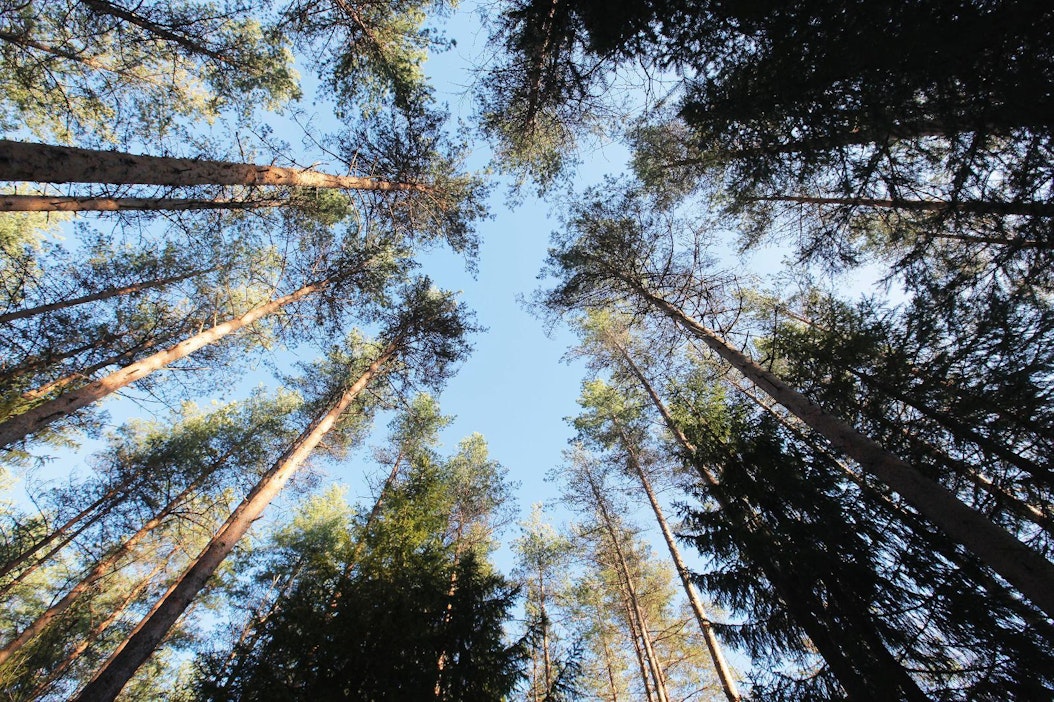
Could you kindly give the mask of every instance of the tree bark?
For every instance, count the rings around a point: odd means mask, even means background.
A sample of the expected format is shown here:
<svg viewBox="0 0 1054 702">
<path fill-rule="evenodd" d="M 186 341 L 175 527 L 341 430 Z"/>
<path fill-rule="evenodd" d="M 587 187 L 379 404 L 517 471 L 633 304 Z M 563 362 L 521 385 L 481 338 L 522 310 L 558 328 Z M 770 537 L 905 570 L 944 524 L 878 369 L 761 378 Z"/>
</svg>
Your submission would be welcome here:
<svg viewBox="0 0 1054 702">
<path fill-rule="evenodd" d="M 1054 618 L 1054 564 L 1028 547 L 1012 535 L 960 501 L 953 493 L 923 475 L 842 420 L 827 413 L 773 374 L 755 363 L 711 330 L 689 317 L 667 300 L 647 290 L 643 285 L 626 278 L 621 278 L 641 298 L 697 338 L 767 394 L 896 492 L 926 518 L 985 562 L 1048 615 Z"/>
<path fill-rule="evenodd" d="M 638 595 L 632 581 L 632 577 L 611 516 L 608 511 L 602 494 L 592 475 L 587 473 L 587 479 L 605 530 L 611 540 L 618 572 L 624 580 L 633 615 L 639 623 L 642 642 L 652 675 L 659 702 L 670 702 L 665 683 L 665 677 L 646 624 L 646 619 L 641 608 Z"/>
<path fill-rule="evenodd" d="M 618 426 L 620 437 L 630 459 L 629 463 L 639 479 L 648 499 L 689 602 L 705 640 L 718 677 L 725 695 L 729 702 L 739 702 L 740 698 L 736 683 L 724 657 L 721 647 L 713 631 L 710 620 L 691 580 L 690 573 L 683 560 L 656 496 L 634 449 L 620 426 Z"/>
<path fill-rule="evenodd" d="M 76 698 L 78 702 L 112 702 L 137 670 L 147 659 L 244 534 L 332 428 L 352 402 L 398 353 L 403 338 L 397 336 L 343 394 L 329 410 L 315 419 L 289 448 L 263 476 L 221 527 L 208 545 L 116 650 Z"/>
<path fill-rule="evenodd" d="M 246 210 L 277 207 L 293 202 L 290 198 L 232 199 L 224 198 L 158 198 L 136 197 L 74 197 L 39 195 L 0 195 L 0 212 L 80 212 L 85 211 L 102 212 L 125 211 L 187 211 L 210 210 Z"/>
<path fill-rule="evenodd" d="M 157 564 L 150 573 L 140 580 L 126 595 L 112 612 L 92 628 L 85 637 L 72 648 L 63 659 L 37 686 L 29 695 L 29 699 L 40 699 L 47 691 L 50 686 L 64 674 L 89 647 L 105 633 L 107 629 L 121 617 L 128 608 L 150 585 L 154 577 L 166 568 L 173 552 L 170 552 L 168 556 Z"/>
<path fill-rule="evenodd" d="M 204 472 L 187 486 L 118 547 L 105 557 L 100 559 L 81 581 L 40 615 L 26 628 L 0 650 L 0 666 L 16 652 L 43 632 L 53 622 L 66 611 L 91 587 L 106 575 L 112 569 L 116 569 L 121 559 L 133 551 L 139 542 L 155 529 L 221 466 L 224 459 Z"/>
<path fill-rule="evenodd" d="M 216 267 L 208 269 L 202 269 L 151 281 L 146 281 L 108 289 L 58 302 L 51 303 L 6 313 L 0 315 L 0 323 L 21 319 L 61 309 L 65 309 L 84 304 L 132 294 L 146 290 L 165 286 L 216 270 Z"/>
<path fill-rule="evenodd" d="M 97 401 L 130 384 L 270 314 L 284 306 L 308 296 L 323 289 L 332 283 L 334 279 L 326 279 L 303 287 L 294 292 L 257 307 L 241 316 L 220 324 L 187 339 L 75 390 L 69 391 L 34 408 L 0 423 L 0 446 L 8 446 L 43 428 L 53 422 Z"/>
<path fill-rule="evenodd" d="M 432 192 L 432 187 L 419 183 L 396 183 L 368 177 L 340 176 L 304 169 L 200 159 L 150 156 L 7 140 L 0 140 L 0 181 L 160 185 L 172 187 L 206 185 L 277 185 L 352 190 Z"/>
</svg>

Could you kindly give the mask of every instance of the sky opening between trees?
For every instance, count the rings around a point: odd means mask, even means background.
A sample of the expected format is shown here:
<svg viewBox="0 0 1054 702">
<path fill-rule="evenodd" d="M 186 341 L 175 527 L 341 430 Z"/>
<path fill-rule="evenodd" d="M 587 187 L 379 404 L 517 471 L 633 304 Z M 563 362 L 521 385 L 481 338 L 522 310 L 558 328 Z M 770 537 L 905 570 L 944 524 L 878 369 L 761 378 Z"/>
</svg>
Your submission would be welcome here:
<svg viewBox="0 0 1054 702">
<path fill-rule="evenodd" d="M 440 0 L 0 0 L 0 695 L 7 700 L 419 700 L 1050 700 L 1054 695 L 1054 9 L 1021 2 L 712 2 L 513 0 L 466 6 Z"/>
</svg>

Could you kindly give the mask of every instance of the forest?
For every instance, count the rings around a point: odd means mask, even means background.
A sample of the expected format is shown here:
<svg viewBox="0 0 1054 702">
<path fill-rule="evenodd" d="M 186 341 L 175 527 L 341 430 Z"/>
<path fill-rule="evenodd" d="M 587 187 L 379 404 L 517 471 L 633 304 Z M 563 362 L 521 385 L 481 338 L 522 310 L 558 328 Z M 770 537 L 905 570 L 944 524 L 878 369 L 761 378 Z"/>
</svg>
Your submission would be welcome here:
<svg viewBox="0 0 1054 702">
<path fill-rule="evenodd" d="M 1054 5 L 1026 0 L 607 0 L 43 0 L 0 0 L 0 700 L 458 700 L 707 702 L 1054 700 Z M 495 385 L 449 401 L 443 392 L 482 372 L 520 376 L 514 393 Z M 522 442 L 510 445 L 463 423 L 485 420 Z M 477 310 L 499 297 L 524 314 Z M 510 260 L 537 267 L 523 286 Z"/>
</svg>

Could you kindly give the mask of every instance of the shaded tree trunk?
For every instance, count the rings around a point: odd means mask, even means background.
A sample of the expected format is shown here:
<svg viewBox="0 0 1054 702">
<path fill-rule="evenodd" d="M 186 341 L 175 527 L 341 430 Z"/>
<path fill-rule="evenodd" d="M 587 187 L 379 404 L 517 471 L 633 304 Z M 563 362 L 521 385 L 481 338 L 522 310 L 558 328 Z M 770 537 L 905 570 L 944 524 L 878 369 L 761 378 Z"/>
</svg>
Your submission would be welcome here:
<svg viewBox="0 0 1054 702">
<path fill-rule="evenodd" d="M 944 487 L 929 479 L 842 420 L 827 413 L 773 374 L 752 361 L 713 331 L 692 319 L 667 300 L 651 292 L 638 282 L 623 277 L 622 281 L 645 301 L 697 338 L 763 391 L 854 460 L 866 471 L 876 476 L 950 537 L 965 546 L 1050 616 L 1054 617 L 1054 564 L 975 510 L 966 505 Z"/>
<path fill-rule="evenodd" d="M 76 698 L 80 702 L 113 701 L 140 666 L 145 662 L 244 534 L 332 428 L 352 402 L 398 353 L 403 338 L 397 337 L 381 353 L 352 385 L 348 387 L 331 408 L 316 418 L 263 476 L 220 528 L 207 546 L 111 656 Z"/>
</svg>

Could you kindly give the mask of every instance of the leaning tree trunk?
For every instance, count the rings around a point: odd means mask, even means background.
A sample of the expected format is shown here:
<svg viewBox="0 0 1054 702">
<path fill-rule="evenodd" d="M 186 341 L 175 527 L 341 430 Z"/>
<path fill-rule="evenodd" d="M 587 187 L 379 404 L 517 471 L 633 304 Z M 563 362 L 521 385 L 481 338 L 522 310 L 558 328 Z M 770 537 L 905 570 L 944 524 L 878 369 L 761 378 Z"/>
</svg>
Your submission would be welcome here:
<svg viewBox="0 0 1054 702">
<path fill-rule="evenodd" d="M 334 279 L 326 279 L 305 286 L 294 292 L 257 307 L 238 317 L 208 329 L 173 346 L 127 366 L 85 386 L 62 394 L 0 424 L 0 447 L 10 445 L 56 421 L 111 394 L 152 373 L 236 331 L 245 327 L 285 306 L 317 292 L 331 284 Z"/>
<path fill-rule="evenodd" d="M 830 620 L 819 611 L 822 607 L 811 595 L 811 589 L 792 572 L 786 573 L 772 563 L 765 555 L 741 544 L 745 554 L 759 566 L 792 618 L 807 635 L 847 693 L 849 699 L 857 701 L 886 699 L 882 693 L 892 681 L 903 680 L 902 669 L 889 679 L 873 679 L 875 672 L 859 670 L 857 658 L 840 643 L 847 633 L 832 629 Z M 751 507 L 738 500 L 732 500 L 724 491 L 716 474 L 693 459 L 692 464 L 723 512 L 737 528 L 745 534 L 754 534 L 760 532 L 760 536 L 771 539 L 762 527 Z M 648 379 L 636 365 L 630 362 L 629 367 L 652 401 L 675 440 L 689 456 L 695 455 L 698 449 L 686 436 Z M 915 696 L 918 689 L 912 680 L 906 688 L 898 688 L 890 694 L 895 698 Z"/>
<path fill-rule="evenodd" d="M 179 275 L 112 288 L 59 302 L 51 303 L 6 313 L 0 315 L 0 323 L 12 321 L 62 309 L 66 309 L 91 302 L 104 300 L 131 294 L 154 288 L 161 287 L 178 282 L 206 273 L 216 270 L 216 268 L 196 270 Z"/>
<path fill-rule="evenodd" d="M 667 300 L 628 278 L 621 279 L 640 297 L 697 338 L 772 398 L 897 493 L 922 515 L 985 562 L 1048 615 L 1054 618 L 1054 564 L 975 510 L 965 504 L 940 484 L 928 478 L 841 419 L 829 414 L 776 376 L 751 360 L 713 331 L 691 318 Z"/>
<path fill-rule="evenodd" d="M 396 337 L 327 412 L 317 417 L 264 475 L 229 517 L 203 551 L 121 644 L 76 698 L 80 702 L 113 701 L 137 670 L 148 658 L 241 538 L 336 423 L 353 401 L 399 352 L 402 338 Z"/>
<path fill-rule="evenodd" d="M 248 210 L 278 207 L 294 202 L 289 198 L 232 199 L 226 198 L 159 198 L 137 197 L 77 197 L 38 195 L 0 195 L 0 212 L 104 212 L 127 211 L 189 211 L 212 210 Z"/>
<path fill-rule="evenodd" d="M 653 645 L 636 589 L 612 519 L 606 507 L 603 496 L 591 475 L 586 475 L 600 516 L 606 532 L 611 540 L 618 573 L 624 581 L 633 616 L 639 624 L 642 642 L 655 685 L 655 689 L 659 702 L 669 702 L 664 674 Z"/>
<path fill-rule="evenodd" d="M 100 517 L 103 512 L 101 508 L 126 489 L 138 476 L 130 475 L 108 489 L 97 499 L 65 522 L 62 526 L 58 527 L 7 562 L 0 569 L 0 579 L 25 563 L 35 554 L 55 541 L 73 533 L 78 535 Z M 75 529 L 76 525 L 89 517 L 93 517 L 79 529 Z M 55 552 L 49 552 L 43 559 L 49 558 Z M 0 595 L 6 594 L 6 585 L 4 590 L 0 591 Z"/>
<path fill-rule="evenodd" d="M 83 653 L 103 635 L 146 590 L 151 584 L 154 577 L 166 568 L 175 550 L 169 553 L 167 557 L 158 562 L 150 573 L 145 576 L 125 595 L 112 612 L 99 622 L 87 633 L 85 637 L 69 650 L 63 660 L 44 677 L 29 695 L 29 699 L 40 699 L 48 690 L 55 681 L 61 678 L 64 673 L 78 660 Z"/>
<path fill-rule="evenodd" d="M 58 183 L 82 183 L 158 185 L 175 187 L 207 185 L 290 186 L 353 190 L 432 192 L 430 186 L 418 183 L 395 183 L 369 177 L 341 176 L 303 169 L 189 158 L 161 157 L 5 140 L 0 140 L 0 181 L 20 181 Z"/>
<path fill-rule="evenodd" d="M 100 559 L 82 579 L 61 598 L 41 614 L 26 628 L 0 650 L 0 665 L 28 643 L 45 631 L 54 621 L 75 604 L 78 599 L 104 577 L 108 572 L 117 567 L 122 558 L 131 553 L 135 547 L 170 515 L 217 470 L 221 468 L 226 456 L 196 478 L 117 548 L 105 557 Z"/>
<path fill-rule="evenodd" d="M 735 680 L 729 668 L 704 607 L 692 582 L 690 573 L 683 560 L 656 496 L 640 462 L 637 453 L 630 444 L 621 427 L 618 426 L 619 435 L 629 455 L 629 464 L 639 479 L 648 499 L 689 602 L 705 640 L 724 693 L 729 702 L 738 702 L 740 698 Z"/>
</svg>

